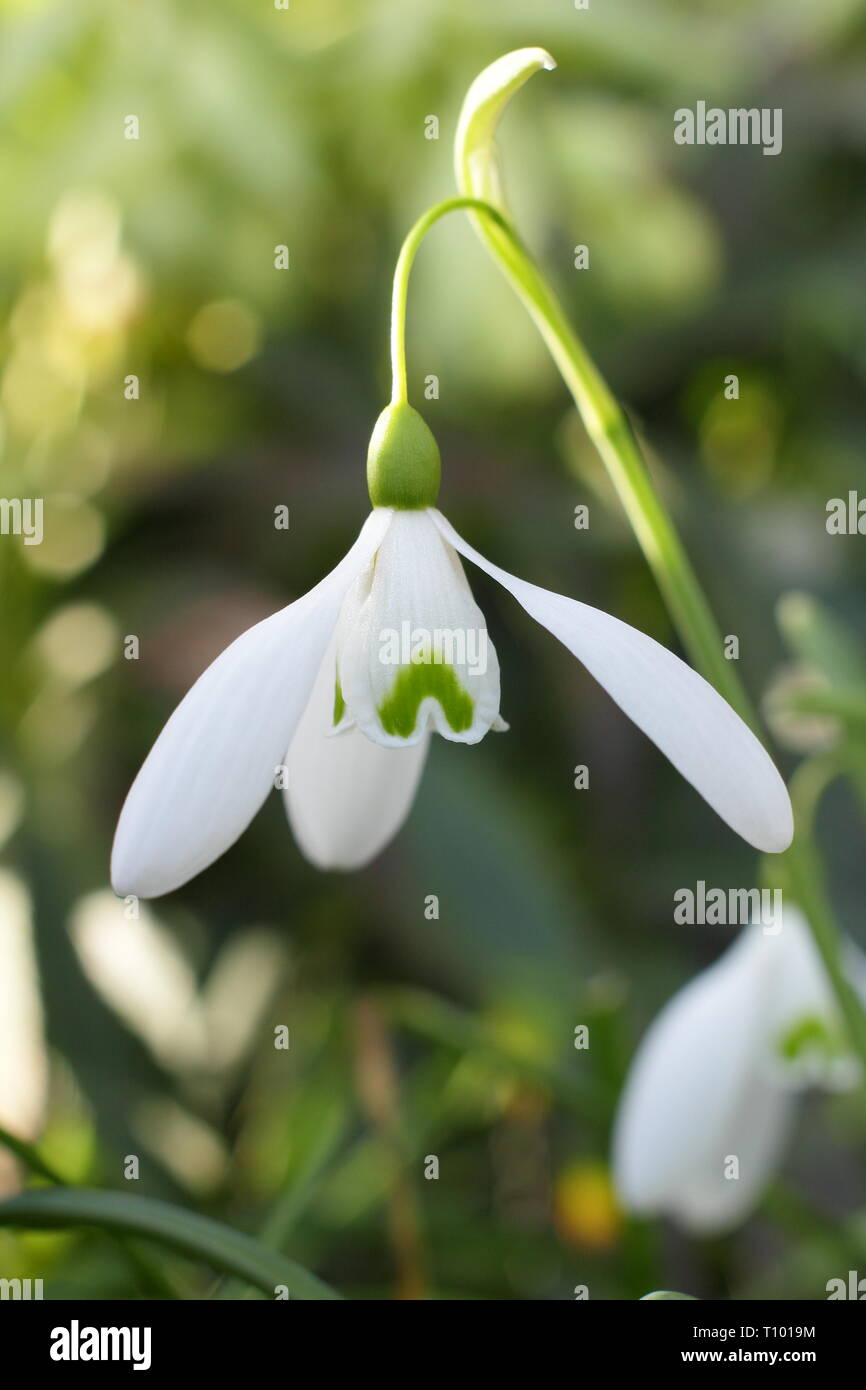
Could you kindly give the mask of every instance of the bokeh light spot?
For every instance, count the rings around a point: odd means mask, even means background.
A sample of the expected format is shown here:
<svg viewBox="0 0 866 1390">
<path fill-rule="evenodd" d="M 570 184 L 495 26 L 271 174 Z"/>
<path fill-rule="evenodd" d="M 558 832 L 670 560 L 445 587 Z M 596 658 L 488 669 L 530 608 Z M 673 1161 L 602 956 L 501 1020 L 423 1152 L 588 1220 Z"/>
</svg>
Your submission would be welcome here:
<svg viewBox="0 0 866 1390">
<path fill-rule="evenodd" d="M 221 373 L 228 373 L 238 369 L 250 360 L 258 351 L 260 339 L 259 319 L 244 304 L 236 300 L 222 300 L 205 305 L 194 317 L 187 332 L 187 340 L 191 354 L 198 364 L 208 370 Z"/>
</svg>

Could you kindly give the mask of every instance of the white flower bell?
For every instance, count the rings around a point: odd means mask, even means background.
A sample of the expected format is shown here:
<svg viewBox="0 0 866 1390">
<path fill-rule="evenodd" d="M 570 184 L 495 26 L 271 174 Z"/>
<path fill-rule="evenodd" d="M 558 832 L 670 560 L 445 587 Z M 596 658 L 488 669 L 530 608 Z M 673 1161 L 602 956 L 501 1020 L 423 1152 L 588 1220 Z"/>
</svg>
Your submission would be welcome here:
<svg viewBox="0 0 866 1390">
<path fill-rule="evenodd" d="M 781 933 L 768 935 L 758 923 L 748 926 L 721 958 L 677 993 L 653 1022 L 638 1049 L 621 1098 L 614 1134 L 614 1177 L 624 1207 L 637 1214 L 666 1214 L 691 1230 L 707 1233 L 729 1229 L 747 1218 L 781 1158 L 799 1092 L 809 1085 L 846 1090 L 859 1082 L 859 1062 L 845 1050 L 833 994 L 807 925 L 797 909 L 786 908 Z M 845 959 L 851 981 L 866 995 L 866 960 L 849 942 Z"/>
<path fill-rule="evenodd" d="M 494 565 L 464 542 L 434 506 L 439 486 L 439 451 L 423 419 L 402 401 L 384 410 L 371 441 L 368 474 L 373 511 L 347 555 L 323 581 L 303 597 L 241 635 L 200 677 L 165 726 L 129 793 L 119 821 L 112 859 L 112 881 L 118 894 L 151 897 L 171 891 L 208 866 L 234 842 L 258 810 L 284 765 L 289 819 L 304 853 L 321 868 L 352 869 L 369 861 L 389 842 L 410 809 L 432 730 L 457 742 L 477 743 L 489 729 L 502 730 L 498 663 L 483 616 L 473 600 L 459 556 L 472 561 L 501 584 L 578 659 L 729 825 L 754 846 L 769 853 L 785 850 L 792 836 L 792 812 L 784 783 L 760 742 L 711 685 L 665 648 L 612 616 L 517 578 Z"/>
</svg>

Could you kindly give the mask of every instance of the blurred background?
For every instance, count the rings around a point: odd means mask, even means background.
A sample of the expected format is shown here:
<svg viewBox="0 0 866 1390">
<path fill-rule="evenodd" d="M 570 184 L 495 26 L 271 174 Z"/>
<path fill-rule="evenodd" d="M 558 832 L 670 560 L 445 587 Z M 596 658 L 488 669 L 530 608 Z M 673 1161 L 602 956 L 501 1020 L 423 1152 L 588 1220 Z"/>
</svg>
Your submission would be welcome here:
<svg viewBox="0 0 866 1390">
<path fill-rule="evenodd" d="M 670 994 L 730 943 L 728 929 L 674 926 L 673 893 L 680 886 L 757 884 L 759 864 L 557 644 L 478 571 L 470 576 L 500 658 L 507 733 L 469 750 L 437 739 L 411 820 L 390 850 L 360 875 L 319 875 L 300 858 L 276 794 L 231 851 L 190 885 L 132 916 L 108 887 L 108 852 L 122 798 L 158 730 L 196 675 L 243 628 L 304 592 L 341 556 L 366 514 L 365 446 L 387 394 L 387 304 L 395 256 L 412 219 L 453 190 L 451 147 L 462 95 L 477 71 L 511 47 L 544 45 L 560 66 L 531 82 L 503 123 L 501 146 L 515 219 L 648 446 L 651 464 L 753 696 L 767 702 L 783 771 L 831 746 L 844 772 L 821 803 L 818 827 L 834 904 L 849 935 L 864 944 L 863 537 L 827 535 L 826 501 L 862 487 L 866 358 L 866 8 L 861 0 L 611 0 L 578 12 L 568 0 L 293 0 L 285 12 L 266 0 L 0 0 L 1 494 L 45 499 L 43 544 L 0 536 L 0 1123 L 34 1140 L 68 1180 L 125 1190 L 124 1159 L 139 1156 L 137 1191 L 189 1205 L 278 1243 L 353 1298 L 568 1299 L 584 1284 L 593 1298 L 631 1299 L 660 1286 L 707 1297 L 823 1298 L 826 1278 L 866 1259 L 863 1114 L 851 1096 L 807 1102 L 778 1182 L 741 1230 L 713 1241 L 620 1213 L 609 1178 L 610 1123 L 639 1036 Z M 641 554 L 541 341 L 465 221 L 453 216 L 430 236 L 419 256 L 409 300 L 409 387 L 443 449 L 442 509 L 472 542 L 506 569 L 604 608 L 674 647 L 677 641 Z M 167 1255 L 141 1269 L 98 1233 L 0 1235 L 0 1274 L 44 1277 L 47 1298 L 206 1297 L 213 1275 Z M 675 146 L 672 112 L 697 103 L 784 108 L 784 152 Z M 821 715 L 821 692 L 861 682 L 850 721 Z M 0 1189 L 13 1192 L 24 1175 L 0 1154 Z M 575 765 L 590 766 L 590 790 L 574 790 Z M 739 402 L 723 398 L 727 374 L 739 376 Z M 578 1025 L 590 1026 L 591 1048 L 574 1050 Z M 574 527 L 577 505 L 590 506 L 589 530 Z M 573 267 L 578 244 L 589 246 L 589 269 Z"/>
</svg>

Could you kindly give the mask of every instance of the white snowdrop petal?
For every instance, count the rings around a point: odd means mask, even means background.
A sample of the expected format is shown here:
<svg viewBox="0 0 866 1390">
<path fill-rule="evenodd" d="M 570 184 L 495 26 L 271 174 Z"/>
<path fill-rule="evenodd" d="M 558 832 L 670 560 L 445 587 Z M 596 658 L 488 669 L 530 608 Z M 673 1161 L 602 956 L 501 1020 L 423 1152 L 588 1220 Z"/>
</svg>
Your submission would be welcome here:
<svg viewBox="0 0 866 1390">
<path fill-rule="evenodd" d="M 362 568 L 370 562 L 387 531 L 392 513 L 387 509 L 375 509 L 351 549 L 331 573 L 302 598 L 242 634 L 203 673 L 167 722 L 132 786 L 120 816 L 112 857 L 112 882 L 117 894 L 153 897 L 171 891 L 208 866 L 235 841 L 264 801 L 305 705 L 335 625 L 346 590 Z"/>
<path fill-rule="evenodd" d="M 347 722 L 354 721 L 370 739 L 394 748 L 422 740 L 431 726 L 448 740 L 477 743 L 497 719 L 499 708 L 499 667 L 483 615 L 474 600 L 455 549 L 445 543 L 427 510 L 397 511 L 373 563 L 362 573 L 346 598 L 337 632 L 338 679 Z"/>
<path fill-rule="evenodd" d="M 35 1139 L 44 1118 L 49 1070 L 43 1027 L 44 1021 L 30 901 L 25 885 L 6 869 L 0 871 L 0 1034 L 0 1124 L 23 1139 Z M 13 1168 L 0 1152 L 0 1194 L 12 1186 Z"/>
<path fill-rule="evenodd" d="M 783 907 L 781 932 L 765 933 L 764 950 L 772 957 L 776 984 L 770 1002 L 768 1025 L 773 1033 L 779 1033 L 795 1024 L 798 1019 L 808 1015 L 830 1020 L 836 1011 L 834 993 L 807 923 L 798 907 L 786 902 Z"/>
<path fill-rule="evenodd" d="M 621 1099 L 614 1131 L 614 1172 L 618 1191 L 627 1208 L 640 1213 L 676 1210 L 683 1186 L 690 1183 L 693 1191 L 714 1190 L 716 1174 L 723 1175 L 724 1159 L 741 1130 L 741 1116 L 748 1104 L 751 1083 L 764 1055 L 766 1037 L 764 1017 L 770 980 L 763 967 L 761 940 L 749 930 L 712 966 L 679 991 L 654 1020 L 640 1044 Z M 690 1219 L 697 1220 L 699 1213 L 694 1208 Z"/>
<path fill-rule="evenodd" d="M 440 513 L 431 511 L 442 534 L 451 545 L 503 585 L 534 618 L 558 639 L 580 660 L 626 714 L 643 730 L 729 826 L 755 847 L 770 854 L 786 850 L 793 835 L 793 817 L 787 789 L 767 752 L 745 723 L 710 684 L 666 648 L 616 618 L 577 601 L 533 585 L 498 568 L 463 541 Z"/>
<path fill-rule="evenodd" d="M 857 1061 L 841 1048 L 837 1011 L 825 972 L 801 912 L 786 905 L 782 932 L 766 931 L 758 920 L 747 926 L 721 959 L 680 991 L 660 1013 L 641 1042 L 621 1099 L 614 1133 L 614 1169 L 623 1203 L 636 1213 L 665 1212 L 695 1231 L 712 1232 L 728 1229 L 745 1218 L 754 1207 L 780 1159 L 799 1090 L 813 1084 L 840 1090 L 858 1084 Z M 852 979 L 857 971 L 856 949 L 846 942 L 844 956 Z"/>
<path fill-rule="evenodd" d="M 859 1082 L 861 1069 L 856 1055 L 849 1050 L 846 1028 L 841 1019 L 835 994 L 804 915 L 796 905 L 784 904 L 782 932 L 765 936 L 765 948 L 774 982 L 767 1009 L 768 1044 L 767 1073 L 779 1087 L 799 1091 L 814 1085 L 833 1090 L 853 1089 Z M 864 959 L 857 946 L 846 940 L 842 942 L 842 962 L 850 980 L 859 993 L 864 982 Z"/>
<path fill-rule="evenodd" d="M 711 1160 L 683 1176 L 675 1191 L 671 1192 L 663 1209 L 683 1226 L 698 1234 L 717 1234 L 734 1228 L 750 1216 L 779 1165 L 792 1123 L 795 1099 L 790 1093 L 771 1084 L 759 1075 L 752 1075 L 747 1082 L 729 1127 L 719 1134 L 719 1146 Z"/>
<path fill-rule="evenodd" d="M 302 853 L 320 869 L 354 870 L 368 863 L 385 848 L 404 822 L 411 808 L 427 754 L 429 735 L 404 747 L 387 747 L 372 741 L 355 726 L 334 735 L 333 726 L 336 662 L 333 640 L 315 682 L 313 692 L 295 733 L 286 758 L 286 786 L 283 793 L 289 821 Z"/>
</svg>

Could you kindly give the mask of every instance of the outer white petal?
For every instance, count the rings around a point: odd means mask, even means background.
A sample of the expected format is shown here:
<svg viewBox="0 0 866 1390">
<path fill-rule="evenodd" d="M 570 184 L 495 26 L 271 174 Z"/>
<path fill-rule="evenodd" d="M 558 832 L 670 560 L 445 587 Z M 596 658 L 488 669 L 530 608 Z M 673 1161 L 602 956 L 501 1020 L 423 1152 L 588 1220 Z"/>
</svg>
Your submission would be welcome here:
<svg viewBox="0 0 866 1390">
<path fill-rule="evenodd" d="M 7 870 L 0 870 L 0 1124 L 23 1139 L 35 1139 L 43 1121 L 48 1079 L 48 1062 L 43 1029 L 43 1013 L 29 897 L 21 881 Z M 5 1194 L 14 1184 L 14 1166 L 5 1152 L 0 1151 L 0 1193 Z"/>
<path fill-rule="evenodd" d="M 334 735 L 333 728 L 336 644 L 333 640 L 315 682 L 313 692 L 290 745 L 286 759 L 287 777 L 284 799 L 289 820 L 301 850 L 311 862 L 321 869 L 355 870 L 373 859 L 395 835 L 410 811 L 429 747 L 428 734 L 416 743 L 398 749 L 372 742 L 356 726 Z"/>
<path fill-rule="evenodd" d="M 806 921 L 798 907 L 788 904 L 784 907 L 782 932 L 765 937 L 765 952 L 772 961 L 774 985 L 768 1009 L 768 1074 L 777 1085 L 794 1090 L 814 1085 L 835 1090 L 853 1089 L 859 1083 L 861 1070 L 857 1057 L 847 1051 L 846 1035 L 830 982 Z M 783 1043 L 802 1024 L 815 1024 L 824 1029 L 832 1047 L 829 1055 L 820 1042 L 811 1047 L 805 1042 L 797 1057 L 783 1057 Z M 855 988 L 861 993 L 866 982 L 864 956 L 852 942 L 844 941 L 842 957 L 848 976 Z"/>
<path fill-rule="evenodd" d="M 349 586 L 375 553 L 392 518 L 390 509 L 375 509 L 349 552 L 331 573 L 302 598 L 245 632 L 207 668 L 169 719 L 134 782 L 121 813 L 112 854 L 112 882 L 117 894 L 153 897 L 173 890 L 209 865 L 235 841 L 264 801 L 307 700 Z"/>
<path fill-rule="evenodd" d="M 586 667 L 622 709 L 643 730 L 725 821 L 754 847 L 769 853 L 781 852 L 789 845 L 794 830 L 789 796 L 780 775 L 760 742 L 718 692 L 680 659 L 652 639 L 615 618 L 589 606 L 521 580 L 494 565 L 463 541 L 440 513 L 430 511 L 444 537 L 459 551 L 508 589 L 529 614 L 556 636 Z"/>
<path fill-rule="evenodd" d="M 614 1132 L 614 1176 L 625 1206 L 638 1213 L 667 1212 L 683 1214 L 690 1223 L 710 1226 L 725 1204 L 719 1197 L 718 1181 L 736 1187 L 738 1181 L 724 1179 L 725 1156 L 736 1153 L 758 1165 L 776 1152 L 778 1117 L 767 1110 L 766 1133 L 761 1133 L 764 1111 L 754 1111 L 753 1090 L 765 1051 L 765 1017 L 772 981 L 759 932 L 750 927 L 716 963 L 678 992 L 652 1023 L 639 1048 L 621 1099 Z M 759 1185 L 766 1170 L 751 1175 Z M 743 1145 L 748 1144 L 749 1155 L 740 1152 Z M 751 1137 L 744 1134 L 751 1124 Z"/>
<path fill-rule="evenodd" d="M 696 1232 L 708 1234 L 729 1230 L 748 1218 L 778 1166 L 790 1131 L 796 1099 L 792 1093 L 774 1086 L 760 1075 L 752 1075 L 745 1086 L 739 1105 L 721 1141 L 713 1162 L 686 1175 L 664 1209 L 681 1224 Z M 728 1156 L 737 1158 L 737 1177 L 726 1177 L 724 1165 Z"/>
<path fill-rule="evenodd" d="M 764 934 L 764 951 L 772 957 L 776 984 L 770 1002 L 768 1030 L 771 1036 L 788 1029 L 804 1017 L 809 1016 L 831 1021 L 836 1012 L 834 993 L 804 917 L 797 906 L 785 904 L 782 916 L 782 931 Z"/>
<path fill-rule="evenodd" d="M 427 510 L 397 511 L 373 563 L 361 574 L 346 599 L 337 632 L 338 673 L 348 721 L 353 720 L 370 739 L 395 748 L 423 739 L 431 726 L 448 740 L 476 743 L 497 723 L 500 693 L 498 661 L 481 612 L 473 598 L 458 554 L 443 538 Z M 408 697 L 403 682 L 410 677 L 430 693 Z"/>
</svg>

